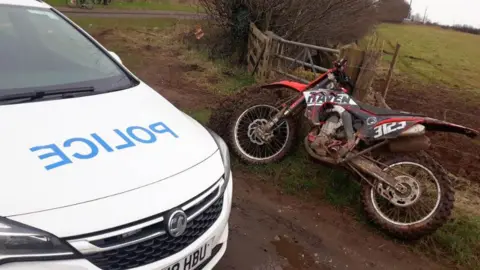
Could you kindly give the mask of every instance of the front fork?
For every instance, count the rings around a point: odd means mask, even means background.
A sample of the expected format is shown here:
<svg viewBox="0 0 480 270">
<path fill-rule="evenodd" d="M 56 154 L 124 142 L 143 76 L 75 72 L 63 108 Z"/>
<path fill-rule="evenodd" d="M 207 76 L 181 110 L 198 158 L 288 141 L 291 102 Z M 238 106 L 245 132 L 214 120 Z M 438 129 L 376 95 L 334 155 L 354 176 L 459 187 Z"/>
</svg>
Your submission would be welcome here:
<svg viewBox="0 0 480 270">
<path fill-rule="evenodd" d="M 276 124 L 290 116 L 290 115 L 305 103 L 302 102 L 306 99 L 305 98 L 302 93 L 301 97 L 297 98 L 294 103 L 292 103 L 289 107 L 287 104 L 283 104 L 281 109 L 265 126 L 265 130 L 263 131 L 270 131 Z"/>
</svg>

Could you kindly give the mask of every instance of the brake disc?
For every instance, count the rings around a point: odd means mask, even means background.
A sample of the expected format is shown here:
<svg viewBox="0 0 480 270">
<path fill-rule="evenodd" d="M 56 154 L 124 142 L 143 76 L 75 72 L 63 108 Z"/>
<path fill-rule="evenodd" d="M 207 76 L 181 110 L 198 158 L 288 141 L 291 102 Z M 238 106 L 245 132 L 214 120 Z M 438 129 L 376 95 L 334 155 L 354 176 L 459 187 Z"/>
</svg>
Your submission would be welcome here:
<svg viewBox="0 0 480 270">
<path fill-rule="evenodd" d="M 396 187 L 398 191 L 383 183 L 379 183 L 377 187 L 377 192 L 381 195 L 387 199 L 396 206 L 401 207 L 407 207 L 412 205 L 417 202 L 421 195 L 421 190 L 420 186 L 417 181 L 413 178 L 405 175 L 394 177 L 397 181 Z"/>
</svg>

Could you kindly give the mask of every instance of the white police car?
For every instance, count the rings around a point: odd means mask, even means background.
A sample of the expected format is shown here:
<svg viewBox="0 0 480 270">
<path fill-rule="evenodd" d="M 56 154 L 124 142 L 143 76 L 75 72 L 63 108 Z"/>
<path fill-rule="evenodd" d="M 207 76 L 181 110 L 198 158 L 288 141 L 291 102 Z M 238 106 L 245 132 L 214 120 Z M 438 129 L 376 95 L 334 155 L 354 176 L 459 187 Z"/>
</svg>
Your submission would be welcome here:
<svg viewBox="0 0 480 270">
<path fill-rule="evenodd" d="M 60 13 L 41 1 L 33 0 L 0 0 L 0 189 L 0 269 L 103 269 L 107 270 L 134 269 L 211 269 L 225 252 L 232 195 L 232 183 L 228 150 L 222 139 L 176 108 L 126 69 L 115 54 L 107 51 L 86 33 Z"/>
</svg>

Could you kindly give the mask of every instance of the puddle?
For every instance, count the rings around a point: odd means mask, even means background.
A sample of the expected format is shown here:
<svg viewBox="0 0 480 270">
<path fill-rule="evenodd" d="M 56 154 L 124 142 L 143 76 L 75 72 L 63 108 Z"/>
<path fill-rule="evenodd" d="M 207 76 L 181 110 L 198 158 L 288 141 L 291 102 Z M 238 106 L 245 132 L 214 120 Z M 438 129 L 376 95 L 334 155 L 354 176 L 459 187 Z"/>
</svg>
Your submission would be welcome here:
<svg viewBox="0 0 480 270">
<path fill-rule="evenodd" d="M 313 266 L 315 263 L 314 259 L 308 254 L 302 246 L 298 244 L 293 240 L 285 236 L 276 236 L 271 243 L 275 246 L 277 254 L 287 259 L 288 263 L 292 268 L 290 269 L 307 269 Z"/>
</svg>

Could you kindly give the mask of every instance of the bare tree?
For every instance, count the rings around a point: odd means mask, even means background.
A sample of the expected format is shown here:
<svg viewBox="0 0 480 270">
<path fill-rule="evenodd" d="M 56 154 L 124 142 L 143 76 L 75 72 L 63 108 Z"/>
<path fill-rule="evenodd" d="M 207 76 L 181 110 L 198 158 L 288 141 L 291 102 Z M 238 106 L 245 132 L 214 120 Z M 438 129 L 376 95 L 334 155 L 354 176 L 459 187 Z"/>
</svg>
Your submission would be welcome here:
<svg viewBox="0 0 480 270">
<path fill-rule="evenodd" d="M 404 0 L 383 0 L 378 2 L 378 17 L 379 21 L 385 22 L 389 22 L 400 23 L 409 16 L 410 10 L 410 5 Z"/>
<path fill-rule="evenodd" d="M 228 42 L 231 46 L 246 47 L 248 38 L 248 28 L 250 21 L 254 22 L 262 31 L 269 30 L 284 38 L 317 45 L 345 44 L 350 43 L 361 38 L 377 23 L 379 6 L 382 1 L 376 0 L 198 0 L 212 20 L 225 31 L 226 35 L 220 42 Z"/>
</svg>

